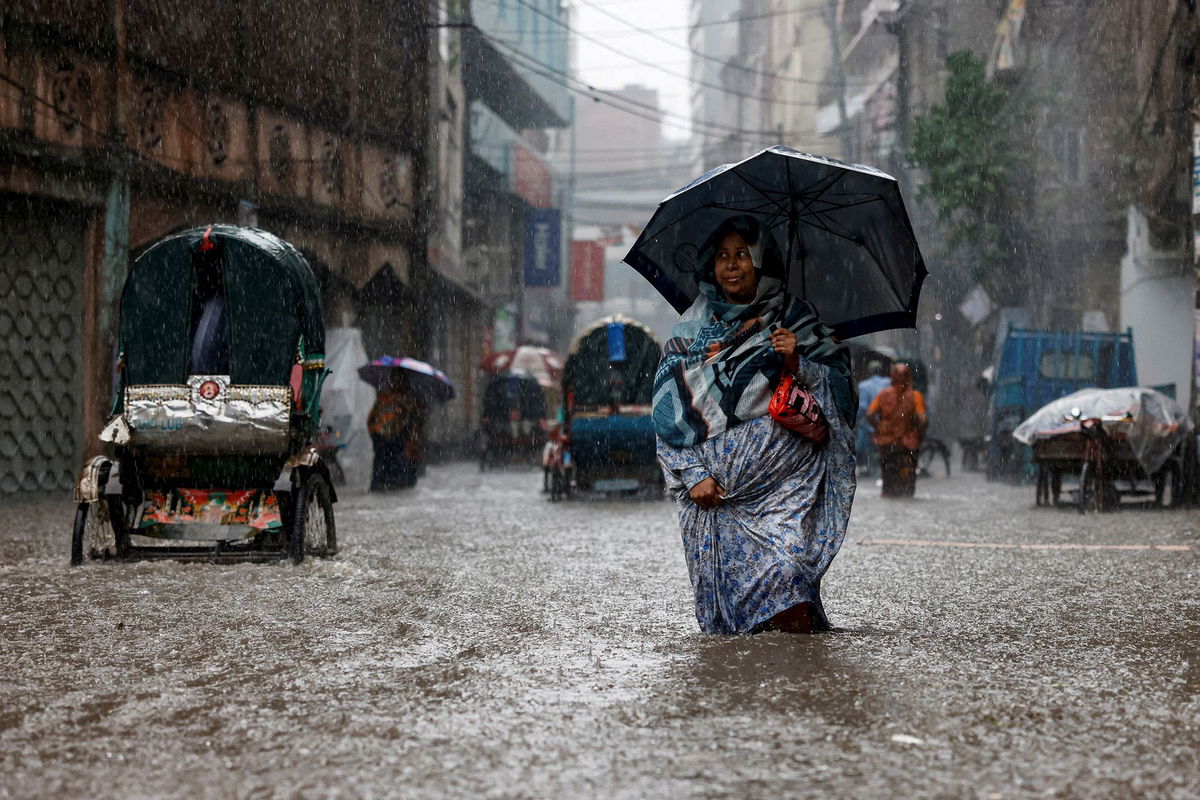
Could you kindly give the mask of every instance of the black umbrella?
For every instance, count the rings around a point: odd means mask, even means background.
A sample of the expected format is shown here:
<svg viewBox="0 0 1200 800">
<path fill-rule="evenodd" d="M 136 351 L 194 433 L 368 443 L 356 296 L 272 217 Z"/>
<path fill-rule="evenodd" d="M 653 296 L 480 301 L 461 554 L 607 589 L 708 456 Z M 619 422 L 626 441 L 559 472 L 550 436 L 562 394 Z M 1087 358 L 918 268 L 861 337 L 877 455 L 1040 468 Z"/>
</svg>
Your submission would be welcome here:
<svg viewBox="0 0 1200 800">
<path fill-rule="evenodd" d="M 685 311 L 698 294 L 698 278 L 713 254 L 702 252 L 704 243 L 722 222 L 739 214 L 753 217 L 774 239 L 785 260 L 788 293 L 808 300 L 840 339 L 883 330 L 914 326 L 917 304 L 926 269 L 895 179 L 874 168 L 803 153 L 778 144 L 736 164 L 724 164 L 702 175 L 664 200 L 624 260 L 650 281 L 679 312 Z"/>
</svg>

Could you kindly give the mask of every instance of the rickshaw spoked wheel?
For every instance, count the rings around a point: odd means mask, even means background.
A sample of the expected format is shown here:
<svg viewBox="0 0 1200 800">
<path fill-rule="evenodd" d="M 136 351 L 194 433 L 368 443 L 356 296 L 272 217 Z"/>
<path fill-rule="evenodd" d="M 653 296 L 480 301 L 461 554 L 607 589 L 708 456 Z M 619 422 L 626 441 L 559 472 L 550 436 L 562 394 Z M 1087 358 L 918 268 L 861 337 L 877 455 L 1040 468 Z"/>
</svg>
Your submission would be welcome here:
<svg viewBox="0 0 1200 800">
<path fill-rule="evenodd" d="M 313 472 L 303 478 L 293 495 L 293 505 L 289 543 L 290 556 L 295 564 L 302 563 L 306 554 L 324 558 L 331 557 L 336 553 L 336 534 L 330 486 L 322 474 Z"/>
<path fill-rule="evenodd" d="M 73 526 L 70 565 L 77 566 L 82 564 L 85 556 L 93 558 L 116 557 L 122 558 L 128 556 L 129 544 L 129 535 L 125 525 L 123 506 L 119 497 L 108 496 L 92 501 L 78 503 Z"/>
</svg>

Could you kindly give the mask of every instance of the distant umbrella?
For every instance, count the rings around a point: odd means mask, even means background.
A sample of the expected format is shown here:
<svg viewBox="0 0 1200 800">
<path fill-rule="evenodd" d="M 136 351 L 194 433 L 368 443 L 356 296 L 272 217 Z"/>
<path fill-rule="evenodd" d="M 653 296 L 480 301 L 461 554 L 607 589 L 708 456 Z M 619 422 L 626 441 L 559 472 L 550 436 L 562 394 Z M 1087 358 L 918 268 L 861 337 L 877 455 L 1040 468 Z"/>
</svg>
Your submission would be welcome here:
<svg viewBox="0 0 1200 800">
<path fill-rule="evenodd" d="M 561 383 L 563 362 L 558 354 L 546 348 L 526 345 L 514 349 L 504 350 L 493 353 L 484 360 L 481 367 L 484 371 L 495 374 L 501 374 L 509 372 L 522 372 L 527 373 L 536 379 L 541 386 L 548 388 L 556 387 Z"/>
<path fill-rule="evenodd" d="M 391 381 L 397 370 L 402 370 L 416 396 L 427 402 L 445 402 L 455 397 L 455 390 L 452 383 L 446 374 L 428 363 L 407 357 L 394 357 L 386 355 L 358 368 L 358 372 L 362 379 L 377 389 L 385 388 Z"/>
</svg>

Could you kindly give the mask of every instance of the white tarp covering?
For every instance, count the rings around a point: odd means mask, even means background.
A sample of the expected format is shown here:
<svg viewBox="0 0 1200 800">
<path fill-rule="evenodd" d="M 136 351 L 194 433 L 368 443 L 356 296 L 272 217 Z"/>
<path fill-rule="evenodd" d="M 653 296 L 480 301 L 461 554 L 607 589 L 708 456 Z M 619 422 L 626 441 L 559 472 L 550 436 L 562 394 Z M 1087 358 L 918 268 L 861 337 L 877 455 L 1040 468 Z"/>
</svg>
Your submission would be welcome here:
<svg viewBox="0 0 1200 800">
<path fill-rule="evenodd" d="M 367 427 L 367 418 L 374 404 L 376 395 L 375 389 L 359 377 L 358 368 L 369 362 L 362 339 L 362 332 L 356 328 L 334 328 L 326 331 L 326 367 L 332 371 L 323 386 L 321 425 L 331 429 L 329 440 L 338 447 L 337 459 L 346 480 L 345 489 L 351 492 L 367 492 L 372 475 L 373 449 Z"/>
<path fill-rule="evenodd" d="M 1101 418 L 1108 434 L 1125 436 L 1143 469 L 1150 474 L 1161 468 L 1173 451 L 1193 429 L 1192 421 L 1177 402 L 1160 392 L 1144 387 L 1122 387 L 1109 389 L 1084 389 L 1045 405 L 1018 426 L 1013 433 L 1015 439 L 1028 445 L 1039 439 L 1078 430 L 1078 420 L 1068 420 L 1078 408 L 1079 418 Z"/>
</svg>

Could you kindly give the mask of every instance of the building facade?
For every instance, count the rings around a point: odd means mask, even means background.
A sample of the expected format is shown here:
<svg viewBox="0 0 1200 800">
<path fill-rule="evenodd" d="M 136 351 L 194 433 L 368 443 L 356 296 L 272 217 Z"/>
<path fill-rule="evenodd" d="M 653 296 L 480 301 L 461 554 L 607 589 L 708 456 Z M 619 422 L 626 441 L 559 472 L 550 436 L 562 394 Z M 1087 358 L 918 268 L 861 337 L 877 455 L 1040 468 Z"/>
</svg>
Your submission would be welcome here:
<svg viewBox="0 0 1200 800">
<path fill-rule="evenodd" d="M 489 348 L 504 350 L 525 342 L 560 349 L 569 335 L 570 318 L 568 261 L 569 237 L 564 233 L 569 184 L 549 160 L 549 130 L 568 128 L 572 115 L 567 64 L 571 34 L 569 14 L 560 0 L 491 0 L 470 4 L 471 24 L 465 31 L 465 71 L 469 120 L 465 186 L 465 253 L 468 266 L 489 299 L 490 313 L 482 332 Z"/>
<path fill-rule="evenodd" d="M 1 325 L 0 494 L 70 489 L 80 459 L 92 449 L 110 404 L 115 310 L 132 250 L 171 229 L 214 222 L 252 224 L 278 234 L 306 252 L 323 283 L 328 326 L 361 325 L 369 349 L 428 356 L 430 262 L 455 241 L 453 159 L 437 156 L 431 142 L 445 138 L 444 112 L 457 91 L 449 59 L 439 57 L 438 3 L 270 2 L 249 6 L 218 0 L 46 3 L 12 0 L 0 13 L 0 274 L 6 309 Z"/>
</svg>

